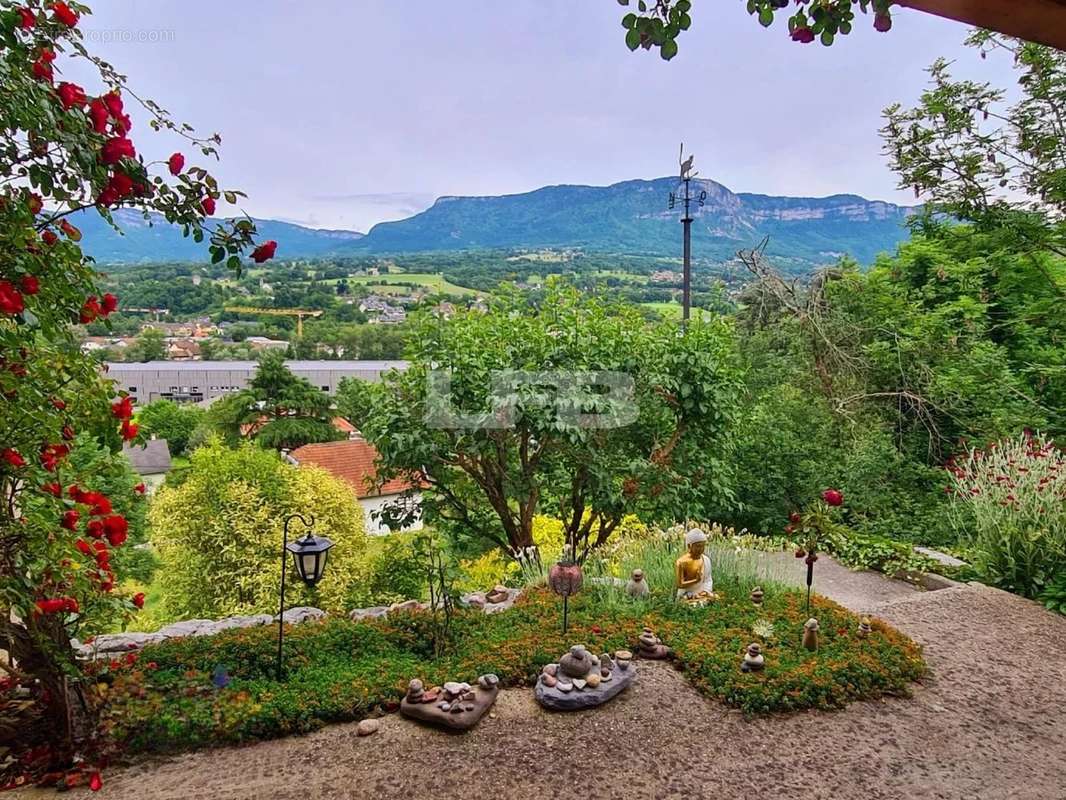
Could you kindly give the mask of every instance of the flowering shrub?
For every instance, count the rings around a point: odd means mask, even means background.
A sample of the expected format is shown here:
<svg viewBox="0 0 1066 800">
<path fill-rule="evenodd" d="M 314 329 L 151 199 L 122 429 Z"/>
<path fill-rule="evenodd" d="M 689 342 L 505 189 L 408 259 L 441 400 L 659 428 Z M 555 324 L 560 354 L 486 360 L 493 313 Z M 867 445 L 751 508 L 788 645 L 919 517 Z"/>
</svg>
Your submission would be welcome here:
<svg viewBox="0 0 1066 800">
<path fill-rule="evenodd" d="M 1053 577 L 1066 571 L 1066 455 L 1045 436 L 1026 434 L 1020 437 L 995 443 L 986 450 L 973 449 L 962 459 L 949 461 L 948 468 L 952 481 L 948 489 L 956 498 L 954 522 L 971 549 L 971 562 L 981 579 L 995 586 L 1030 597 L 1036 597 Z"/>
<path fill-rule="evenodd" d="M 332 721 L 356 719 L 399 702 L 411 677 L 420 676 L 431 685 L 450 680 L 474 680 L 480 673 L 496 672 L 504 686 L 532 685 L 541 668 L 578 639 L 596 653 L 631 647 L 644 625 L 652 625 L 674 649 L 685 674 L 701 692 L 751 714 L 814 708 L 839 708 L 852 701 L 905 692 L 925 672 L 919 646 L 876 619 L 868 639 L 857 637 L 858 617 L 829 601 L 816 597 L 814 603 L 821 626 L 818 652 L 812 653 L 802 648 L 803 594 L 768 585 L 763 605 L 757 608 L 748 599 L 749 586 L 724 592 L 721 599 L 705 609 L 694 609 L 669 601 L 648 605 L 604 603 L 603 591 L 591 587 L 571 598 L 569 634 L 563 636 L 558 625 L 558 599 L 545 589 L 528 590 L 508 613 L 486 615 L 476 611 L 456 611 L 450 648 L 434 659 L 428 647 L 431 614 L 395 612 L 386 619 L 354 622 L 341 618 L 295 626 L 285 636 L 286 683 L 275 682 L 276 631 L 266 627 L 229 631 L 214 636 L 172 640 L 145 648 L 135 665 L 106 664 L 98 678 L 110 684 L 104 718 L 109 735 L 135 751 L 164 751 L 305 732 Z M 741 653 L 754 637 L 760 638 L 768 663 L 762 673 L 741 673 Z"/>
<path fill-rule="evenodd" d="M 200 138 L 153 103 L 139 101 L 126 87 L 125 78 L 86 51 L 78 21 L 90 11 L 80 3 L 17 4 L 0 0 L 0 174 L 5 176 L 0 188 L 0 485 L 5 501 L 0 508 L 0 635 L 13 659 L 13 682 L 23 685 L 45 710 L 56 762 L 68 757 L 72 748 L 65 736 L 71 718 L 93 703 L 72 703 L 63 676 L 77 677 L 69 637 L 90 633 L 115 616 L 135 612 L 136 602 L 115 589 L 121 582 L 119 553 L 130 546 L 130 525 L 126 513 L 140 501 L 137 487 L 108 485 L 72 453 L 88 437 L 113 452 L 139 436 L 131 397 L 115 395 L 111 382 L 103 380 L 94 361 L 80 352 L 70 324 L 107 323 L 120 299 L 98 289 L 98 273 L 81 249 L 75 213 L 98 213 L 114 224 L 113 210 L 122 206 L 160 215 L 198 241 L 209 238 L 212 259 L 239 268 L 243 251 L 254 246 L 255 227 L 248 218 L 207 228 L 202 201 L 207 197 L 236 202 L 239 193 L 226 191 L 199 165 L 173 171 L 185 157 L 166 163 L 146 162 L 131 137 L 133 123 L 127 103 L 133 100 L 154 129 L 167 129 L 205 157 L 215 157 L 218 137 Z M 92 71 L 97 85 L 85 88 L 60 78 L 70 61 L 81 62 L 82 74 Z M 74 683 L 74 689 L 88 695 L 92 687 Z"/>
</svg>

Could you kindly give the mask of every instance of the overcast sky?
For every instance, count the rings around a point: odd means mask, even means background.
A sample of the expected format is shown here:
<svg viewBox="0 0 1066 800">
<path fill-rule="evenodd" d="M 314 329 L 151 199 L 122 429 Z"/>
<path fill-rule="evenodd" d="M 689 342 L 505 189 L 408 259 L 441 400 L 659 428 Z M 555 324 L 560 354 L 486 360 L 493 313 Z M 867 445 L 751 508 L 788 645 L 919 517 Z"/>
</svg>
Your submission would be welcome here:
<svg viewBox="0 0 1066 800">
<path fill-rule="evenodd" d="M 603 184 L 675 173 L 679 140 L 694 154 L 700 173 L 738 191 L 814 196 L 844 192 L 907 203 L 880 153 L 880 111 L 894 101 L 913 103 L 926 81 L 925 67 L 939 55 L 959 59 L 959 71 L 1006 83 L 1009 64 L 981 61 L 962 45 L 965 27 L 911 10 L 896 10 L 894 30 L 878 35 L 865 17 L 831 48 L 791 43 L 780 20 L 768 31 L 747 15 L 742 0 L 695 3 L 692 28 L 679 39 L 680 54 L 668 64 L 652 52 L 626 50 L 616 0 L 233 0 L 96 0 L 94 14 L 81 22 L 90 47 L 130 77 L 132 87 L 199 129 L 223 135 L 222 161 L 212 168 L 225 184 L 248 192 L 247 213 L 320 227 L 365 230 L 378 221 L 409 216 L 442 195 L 516 193 L 556 183 Z M 151 133 L 136 114 L 135 140 L 146 157 L 166 157 L 177 143 Z"/>
</svg>

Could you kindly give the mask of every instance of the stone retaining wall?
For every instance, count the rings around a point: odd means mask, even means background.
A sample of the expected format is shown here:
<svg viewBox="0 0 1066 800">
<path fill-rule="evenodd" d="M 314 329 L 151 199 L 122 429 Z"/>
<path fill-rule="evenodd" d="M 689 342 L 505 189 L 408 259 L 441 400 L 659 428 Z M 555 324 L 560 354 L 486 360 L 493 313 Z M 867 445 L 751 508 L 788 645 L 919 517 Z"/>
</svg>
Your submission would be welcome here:
<svg viewBox="0 0 1066 800">
<path fill-rule="evenodd" d="M 99 635 L 90 643 L 82 644 L 76 640 L 72 641 L 78 657 L 86 660 L 111 658 L 171 639 L 192 636 L 210 636 L 230 629 L 256 627 L 278 623 L 278 615 L 262 614 L 249 616 L 236 616 L 217 620 L 195 619 L 174 623 L 152 633 L 133 632 Z M 478 608 L 488 614 L 510 609 L 523 590 L 499 586 L 488 592 L 476 592 L 459 597 L 460 605 L 467 608 Z M 391 605 L 356 609 L 349 612 L 348 617 L 354 621 L 387 617 L 389 613 L 397 611 L 421 611 L 429 609 L 429 604 L 414 600 Z M 288 608 L 284 613 L 284 621 L 288 624 L 298 624 L 308 621 L 318 621 L 328 616 L 327 612 L 313 607 Z"/>
</svg>

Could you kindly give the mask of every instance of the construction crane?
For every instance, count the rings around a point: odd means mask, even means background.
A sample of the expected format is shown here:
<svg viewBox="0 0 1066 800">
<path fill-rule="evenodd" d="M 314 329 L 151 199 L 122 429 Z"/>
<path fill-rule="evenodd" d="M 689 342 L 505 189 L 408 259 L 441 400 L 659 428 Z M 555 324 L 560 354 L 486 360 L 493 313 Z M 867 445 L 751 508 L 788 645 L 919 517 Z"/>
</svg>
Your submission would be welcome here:
<svg viewBox="0 0 1066 800">
<path fill-rule="evenodd" d="M 324 312 L 320 310 L 294 309 L 264 308 L 240 306 L 225 306 L 224 310 L 228 312 L 259 315 L 288 316 L 295 316 L 297 319 L 297 337 L 302 339 L 303 331 L 303 317 L 310 317 L 315 318 L 321 316 Z"/>
</svg>

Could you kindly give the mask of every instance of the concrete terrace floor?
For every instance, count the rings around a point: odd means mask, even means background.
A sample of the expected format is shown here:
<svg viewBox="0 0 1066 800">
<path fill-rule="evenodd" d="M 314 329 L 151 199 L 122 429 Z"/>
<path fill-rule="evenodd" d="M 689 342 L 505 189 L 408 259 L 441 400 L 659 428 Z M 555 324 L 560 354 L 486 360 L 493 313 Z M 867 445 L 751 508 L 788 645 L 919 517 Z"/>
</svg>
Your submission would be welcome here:
<svg viewBox="0 0 1066 800">
<path fill-rule="evenodd" d="M 641 661 L 639 682 L 608 705 L 585 713 L 554 714 L 541 711 L 529 690 L 502 691 L 493 715 L 468 734 L 458 735 L 425 728 L 390 714 L 374 737 L 356 738 L 354 724 L 334 725 L 307 736 L 143 761 L 108 771 L 100 797 L 127 800 L 317 800 L 321 798 L 497 798 L 501 800 L 584 796 L 630 798 L 801 798 L 1049 800 L 1066 799 L 1066 621 L 1029 601 L 982 586 L 962 585 L 929 593 L 871 573 L 852 573 L 826 559 L 819 560 L 815 580 L 820 592 L 861 612 L 873 612 L 923 644 L 932 673 L 911 697 L 853 704 L 841 712 L 810 712 L 748 720 L 717 702 L 700 697 L 671 666 Z M 804 567 L 778 564 L 774 571 L 802 583 Z M 44 792 L 28 791 L 21 797 L 44 797 Z"/>
</svg>

